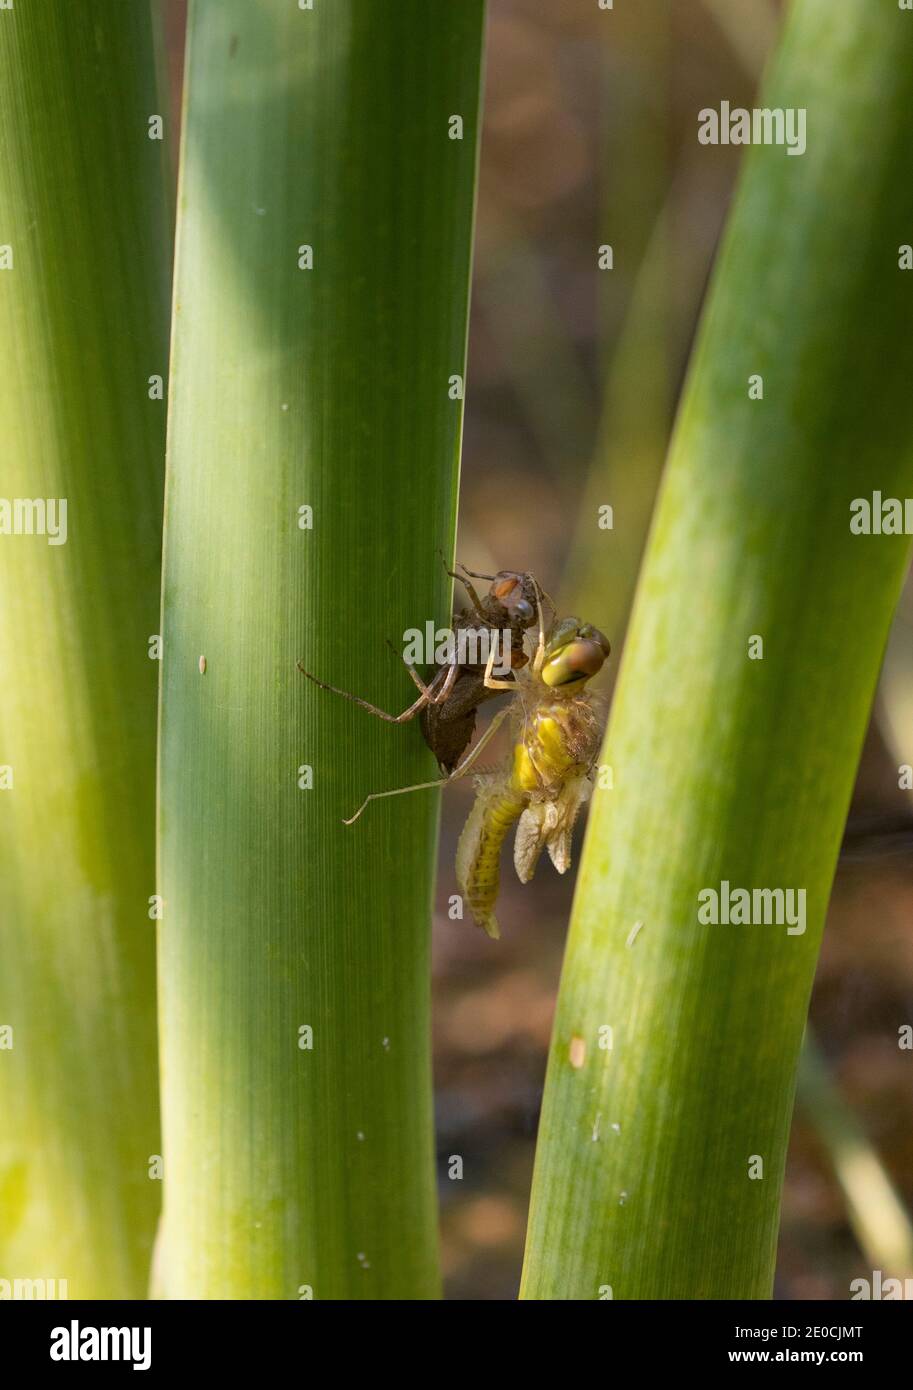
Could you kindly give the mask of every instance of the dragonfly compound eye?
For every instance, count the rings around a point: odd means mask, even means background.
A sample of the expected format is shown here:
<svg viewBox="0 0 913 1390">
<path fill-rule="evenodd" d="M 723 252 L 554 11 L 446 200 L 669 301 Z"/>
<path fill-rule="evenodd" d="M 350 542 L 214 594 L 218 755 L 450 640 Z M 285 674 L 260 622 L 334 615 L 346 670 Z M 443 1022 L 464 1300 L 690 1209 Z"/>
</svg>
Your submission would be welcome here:
<svg viewBox="0 0 913 1390">
<path fill-rule="evenodd" d="M 563 687 L 585 682 L 598 673 L 605 661 L 607 653 L 602 644 L 593 637 L 577 636 L 559 648 L 546 660 L 541 673 L 542 679 L 550 688 Z"/>
<path fill-rule="evenodd" d="M 524 627 L 530 627 L 535 620 L 536 612 L 535 602 L 530 600 L 528 577 L 515 572 L 500 572 L 491 586 L 490 594 L 501 606 L 512 622 L 517 622 Z M 532 599 L 535 600 L 535 590 L 532 589 Z"/>
<path fill-rule="evenodd" d="M 522 589 L 521 576 L 517 573 L 509 571 L 501 571 L 491 583 L 490 594 L 505 606 L 509 606 L 515 599 L 522 596 Z"/>
<path fill-rule="evenodd" d="M 580 628 L 580 636 L 598 642 L 607 658 L 611 652 L 611 646 L 608 640 L 600 630 L 591 625 L 587 624 Z"/>
</svg>

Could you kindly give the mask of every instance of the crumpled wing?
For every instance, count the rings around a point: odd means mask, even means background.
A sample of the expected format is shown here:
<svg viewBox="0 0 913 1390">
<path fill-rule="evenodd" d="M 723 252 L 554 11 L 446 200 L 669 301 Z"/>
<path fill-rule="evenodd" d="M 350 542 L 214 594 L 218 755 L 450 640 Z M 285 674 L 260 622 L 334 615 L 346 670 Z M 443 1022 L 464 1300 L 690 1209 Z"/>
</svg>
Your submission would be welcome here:
<svg viewBox="0 0 913 1390">
<path fill-rule="evenodd" d="M 570 867 L 573 829 L 581 808 L 589 798 L 593 786 L 588 775 L 582 775 L 568 781 L 555 801 L 533 801 L 522 814 L 518 823 L 514 847 L 514 863 L 519 879 L 526 884 L 532 878 L 543 848 L 547 848 L 555 868 L 562 874 Z"/>
<path fill-rule="evenodd" d="M 514 844 L 514 862 L 517 874 L 521 882 L 528 883 L 532 878 L 542 850 L 549 836 L 558 824 L 558 806 L 556 802 L 544 801 L 534 801 L 525 809 L 518 822 Z"/>
</svg>

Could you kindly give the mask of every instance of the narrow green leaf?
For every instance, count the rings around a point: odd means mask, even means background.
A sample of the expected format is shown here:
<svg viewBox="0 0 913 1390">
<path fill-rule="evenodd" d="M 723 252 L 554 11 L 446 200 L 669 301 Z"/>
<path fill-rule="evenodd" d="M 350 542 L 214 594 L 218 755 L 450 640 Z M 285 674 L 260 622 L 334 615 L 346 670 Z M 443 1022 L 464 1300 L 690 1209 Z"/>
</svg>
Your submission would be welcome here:
<svg viewBox="0 0 913 1390">
<path fill-rule="evenodd" d="M 171 1297 L 344 1298 L 433 1297 L 439 1292 L 428 1032 L 428 934 L 436 835 L 435 793 L 375 803 L 354 827 L 341 825 L 367 792 L 436 776 L 416 723 L 393 727 L 306 681 L 296 664 L 395 713 L 416 697 L 397 654 L 405 628 L 446 619 L 449 587 L 437 549 L 452 546 L 462 407 L 449 382 L 464 371 L 483 15 L 481 0 L 337 0 L 305 10 L 281 0 L 228 0 L 191 6 L 179 227 L 166 521 L 165 633 L 160 766 L 161 1020 L 166 1171 L 162 1286 Z"/>
<path fill-rule="evenodd" d="M 884 645 L 910 549 L 907 536 L 850 534 L 850 503 L 857 497 L 913 495 L 913 336 L 913 273 L 899 269 L 898 247 L 913 238 L 913 165 L 908 126 L 913 93 L 913 26 L 897 7 L 798 0 L 791 12 L 762 106 L 807 109 L 808 149 L 799 157 L 774 144 L 751 150 L 706 313 L 645 564 L 605 749 L 615 789 L 597 791 L 584 850 L 550 1057 L 533 1190 L 523 1295 L 528 1298 L 765 1298 L 771 1291 L 781 1185 L 802 1031 L 840 839 Z M 704 925 L 698 920 L 699 892 L 735 888 L 806 891 L 806 931 L 791 936 L 784 925 Z M 749 399 L 749 377 L 763 376 L 763 400 Z M 763 637 L 763 660 L 748 659 L 753 636 Z"/>
<path fill-rule="evenodd" d="M 12 1047 L 0 1042 L 0 1274 L 6 1279 L 66 1279 L 69 1298 L 143 1298 L 161 1188 L 150 1178 L 150 1160 L 158 1151 L 153 922 L 156 663 L 149 659 L 149 638 L 158 633 L 165 400 L 149 379 L 167 376 L 169 239 L 161 140 L 149 139 L 149 117 L 164 114 L 156 93 L 148 6 L 81 0 L 79 4 L 20 3 L 0 11 L 0 464 L 0 878 L 0 1027 L 12 1028 Z M 23 499 L 43 499 L 32 525 L 63 520 L 47 511 L 46 499 L 66 499 L 66 535 L 20 534 Z"/>
</svg>

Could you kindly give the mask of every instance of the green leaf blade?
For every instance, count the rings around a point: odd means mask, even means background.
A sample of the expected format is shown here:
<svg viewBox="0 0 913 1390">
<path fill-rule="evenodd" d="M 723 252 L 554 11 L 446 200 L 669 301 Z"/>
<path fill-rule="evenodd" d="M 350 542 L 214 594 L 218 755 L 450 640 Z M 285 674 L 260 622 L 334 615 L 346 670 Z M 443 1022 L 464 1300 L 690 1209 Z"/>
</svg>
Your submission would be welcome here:
<svg viewBox="0 0 913 1390">
<path fill-rule="evenodd" d="M 0 15 L 0 244 L 12 247 L 12 267 L 0 271 L 0 456 L 4 499 L 67 499 L 67 535 L 62 545 L 35 534 L 0 534 L 0 763 L 12 767 L 13 785 L 0 793 L 0 1023 L 12 1027 L 12 1049 L 0 1052 L 0 1260 L 4 1276 L 66 1281 L 68 1298 L 141 1298 L 144 1294 L 161 1190 L 149 1172 L 159 1148 L 154 983 L 154 817 L 157 666 L 149 658 L 149 639 L 158 632 L 165 402 L 150 398 L 150 376 L 166 378 L 170 239 L 161 142 L 148 139 L 148 118 L 159 111 L 148 7 L 20 5 Z"/>
<path fill-rule="evenodd" d="M 439 1293 L 428 1033 L 428 936 L 437 813 L 432 791 L 375 804 L 354 827 L 341 825 L 369 791 L 429 780 L 437 773 L 415 723 L 393 727 L 308 682 L 295 665 L 396 713 L 416 692 L 386 640 L 400 647 L 405 628 L 446 620 L 449 586 L 437 551 L 452 546 L 462 411 L 447 384 L 464 366 L 479 97 L 482 4 L 344 3 L 301 11 L 281 3 L 233 3 L 192 10 L 179 225 L 164 594 L 166 635 L 160 786 L 160 870 L 166 903 L 161 935 L 161 1023 L 167 1173 L 163 1284 L 170 1297 L 434 1298 Z M 447 138 L 452 113 L 464 116 L 464 140 Z M 313 529 L 299 529 L 300 507 L 313 507 Z M 312 268 L 298 269 L 299 247 L 312 247 Z M 313 787 L 298 789 L 299 768 L 313 769 Z M 299 1048 L 300 1028 L 313 1028 L 313 1048 Z"/>
<path fill-rule="evenodd" d="M 799 158 L 774 145 L 751 150 L 703 324 L 637 597 L 632 629 L 603 755 L 614 771 L 614 790 L 597 792 L 585 845 L 558 1005 L 539 1140 L 522 1296 L 534 1298 L 676 1298 L 760 1298 L 771 1293 L 782 1177 L 800 1043 L 837 853 L 887 631 L 909 556 L 909 538 L 850 535 L 850 502 L 877 489 L 899 498 L 913 491 L 910 318 L 913 284 L 897 265 L 913 221 L 907 114 L 913 93 L 912 32 L 900 12 L 798 0 L 761 106 L 808 109 L 808 150 Z M 794 936 L 778 925 L 699 924 L 698 893 L 725 880 L 735 888 L 806 889 L 807 930 Z M 758 372 L 764 379 L 764 401 L 748 399 L 748 378 Z M 570 1039 L 586 1043 L 584 1066 L 570 1065 Z M 764 637 L 764 660 L 747 659 L 751 635 Z M 748 1177 L 753 1154 L 764 1158 L 764 1179 Z M 612 1049 L 599 1049 L 600 1028 L 611 1027 Z"/>
</svg>

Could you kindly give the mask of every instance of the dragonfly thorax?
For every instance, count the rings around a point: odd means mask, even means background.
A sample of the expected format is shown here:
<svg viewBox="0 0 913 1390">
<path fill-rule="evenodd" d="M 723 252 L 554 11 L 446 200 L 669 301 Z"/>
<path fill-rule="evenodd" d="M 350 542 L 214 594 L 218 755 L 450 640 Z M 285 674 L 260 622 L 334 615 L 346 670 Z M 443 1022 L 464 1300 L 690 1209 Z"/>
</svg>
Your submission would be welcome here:
<svg viewBox="0 0 913 1390">
<path fill-rule="evenodd" d="M 548 795 L 558 793 L 567 778 L 588 772 L 596 758 L 599 746 L 599 724 L 589 699 L 554 698 L 542 702 L 524 718 L 519 738 L 514 749 L 512 784 L 516 789 Z"/>
</svg>

